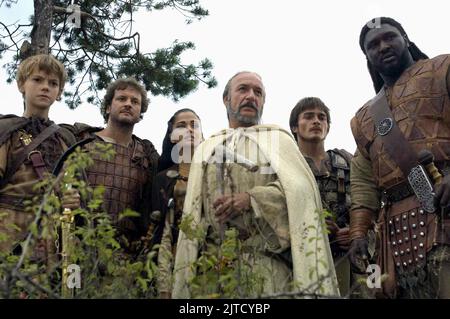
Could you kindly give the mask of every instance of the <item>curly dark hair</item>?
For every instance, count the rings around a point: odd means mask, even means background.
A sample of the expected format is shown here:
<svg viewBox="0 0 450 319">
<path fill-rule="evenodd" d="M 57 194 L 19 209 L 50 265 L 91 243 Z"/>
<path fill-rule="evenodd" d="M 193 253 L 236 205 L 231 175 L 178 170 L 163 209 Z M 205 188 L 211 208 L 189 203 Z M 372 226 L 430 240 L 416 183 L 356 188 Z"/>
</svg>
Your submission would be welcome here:
<svg viewBox="0 0 450 319">
<path fill-rule="evenodd" d="M 140 118 L 143 119 L 143 114 L 147 111 L 149 103 L 150 102 L 147 96 L 147 92 L 144 86 L 143 86 L 135 79 L 131 77 L 126 78 L 121 78 L 109 84 L 107 88 L 106 93 L 102 102 L 101 107 L 101 112 L 106 124 L 108 121 L 109 115 L 106 111 L 111 104 L 116 90 L 123 90 L 129 87 L 133 88 L 140 92 L 141 96 L 141 112 Z"/>
</svg>

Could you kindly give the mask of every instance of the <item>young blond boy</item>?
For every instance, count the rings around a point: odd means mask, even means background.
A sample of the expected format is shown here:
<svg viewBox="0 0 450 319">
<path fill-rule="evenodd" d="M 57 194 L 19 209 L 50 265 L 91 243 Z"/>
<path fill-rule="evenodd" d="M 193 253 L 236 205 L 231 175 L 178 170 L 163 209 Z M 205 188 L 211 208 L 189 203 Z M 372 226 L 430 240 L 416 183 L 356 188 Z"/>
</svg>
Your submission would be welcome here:
<svg viewBox="0 0 450 319">
<path fill-rule="evenodd" d="M 28 234 L 30 225 L 34 219 L 34 213 L 25 209 L 25 201 L 30 200 L 36 196 L 42 196 L 42 192 L 33 187 L 39 180 L 43 179 L 46 172 L 51 172 L 58 159 L 69 146 L 75 142 L 74 136 L 67 130 L 55 124 L 48 118 L 49 110 L 54 101 L 60 98 L 66 79 L 66 73 L 63 65 L 51 55 L 42 54 L 29 57 L 20 64 L 17 73 L 17 82 L 18 88 L 23 97 L 25 108 L 23 116 L 9 115 L 0 115 L 0 253 L 12 253 L 18 255 L 23 251 L 20 244 Z M 54 253 L 54 241 L 40 239 L 33 247 L 31 254 L 33 260 L 46 263 Z"/>
</svg>

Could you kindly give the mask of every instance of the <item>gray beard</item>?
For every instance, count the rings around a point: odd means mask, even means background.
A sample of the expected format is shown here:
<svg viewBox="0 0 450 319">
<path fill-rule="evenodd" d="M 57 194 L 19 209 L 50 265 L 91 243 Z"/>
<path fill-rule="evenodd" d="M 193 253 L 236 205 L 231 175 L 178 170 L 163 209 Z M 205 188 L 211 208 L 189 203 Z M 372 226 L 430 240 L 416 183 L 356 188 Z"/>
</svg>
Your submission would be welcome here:
<svg viewBox="0 0 450 319">
<path fill-rule="evenodd" d="M 244 125 L 256 125 L 260 123 L 261 115 L 262 115 L 262 111 L 255 111 L 257 112 L 255 116 L 243 116 L 240 112 L 240 108 L 242 108 L 242 105 L 235 113 L 232 109 L 230 104 L 228 105 L 227 106 L 227 112 L 229 117 L 234 119 L 238 121 L 240 123 Z"/>
</svg>

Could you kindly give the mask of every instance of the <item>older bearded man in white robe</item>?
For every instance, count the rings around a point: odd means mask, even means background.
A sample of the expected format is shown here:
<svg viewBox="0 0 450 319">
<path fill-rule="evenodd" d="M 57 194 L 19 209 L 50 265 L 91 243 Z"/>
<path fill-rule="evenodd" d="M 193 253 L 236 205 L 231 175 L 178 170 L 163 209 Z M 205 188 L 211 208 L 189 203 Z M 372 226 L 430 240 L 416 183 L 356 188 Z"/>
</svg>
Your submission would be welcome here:
<svg viewBox="0 0 450 319">
<path fill-rule="evenodd" d="M 312 173 L 290 134 L 277 126 L 257 125 L 260 119 L 265 98 L 265 91 L 260 76 L 251 72 L 239 72 L 229 80 L 223 95 L 223 100 L 227 110 L 230 128 L 214 135 L 199 146 L 195 153 L 191 166 L 184 209 L 184 218 L 189 216 L 193 224 L 204 229 L 205 238 L 192 238 L 181 230 L 178 242 L 174 270 L 174 285 L 172 297 L 177 298 L 193 297 L 193 280 L 198 273 L 194 264 L 206 250 L 221 245 L 225 228 L 236 227 L 241 244 L 242 261 L 254 275 L 261 279 L 253 282 L 254 287 L 240 290 L 247 292 L 242 297 L 283 296 L 295 294 L 299 296 L 339 296 L 339 292 L 323 216 L 320 196 Z"/>
</svg>

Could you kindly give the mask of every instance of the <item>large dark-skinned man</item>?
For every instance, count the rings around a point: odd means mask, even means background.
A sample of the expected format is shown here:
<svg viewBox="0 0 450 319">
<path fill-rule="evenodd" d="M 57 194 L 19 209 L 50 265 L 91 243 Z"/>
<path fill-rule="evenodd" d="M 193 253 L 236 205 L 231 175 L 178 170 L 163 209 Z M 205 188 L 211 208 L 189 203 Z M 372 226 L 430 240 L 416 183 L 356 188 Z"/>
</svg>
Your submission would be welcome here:
<svg viewBox="0 0 450 319">
<path fill-rule="evenodd" d="M 352 205 L 350 216 L 351 260 L 356 265 L 367 259 L 367 232 L 373 220 L 377 220 L 377 231 L 379 236 L 378 259 L 377 263 L 388 277 L 381 282 L 380 296 L 395 298 L 450 298 L 450 251 L 448 245 L 450 241 L 450 216 L 447 209 L 450 204 L 450 178 L 448 174 L 450 161 L 450 77 L 449 73 L 450 55 L 441 55 L 430 59 L 411 42 L 401 25 L 393 19 L 382 17 L 368 22 L 361 30 L 360 45 L 367 59 L 367 63 L 377 95 L 360 109 L 351 121 L 352 131 L 357 144 L 357 150 L 351 164 L 351 183 Z"/>
</svg>

